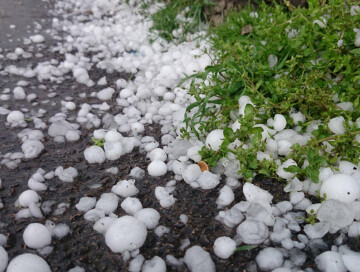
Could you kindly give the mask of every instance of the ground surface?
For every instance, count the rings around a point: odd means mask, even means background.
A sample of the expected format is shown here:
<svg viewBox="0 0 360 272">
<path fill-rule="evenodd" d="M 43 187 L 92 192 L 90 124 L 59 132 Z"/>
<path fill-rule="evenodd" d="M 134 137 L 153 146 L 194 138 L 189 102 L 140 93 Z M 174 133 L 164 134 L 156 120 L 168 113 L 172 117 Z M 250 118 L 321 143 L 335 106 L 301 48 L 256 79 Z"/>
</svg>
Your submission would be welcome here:
<svg viewBox="0 0 360 272">
<path fill-rule="evenodd" d="M 91 142 L 92 130 L 81 129 L 82 133 L 80 141 L 73 143 L 55 143 L 46 135 L 45 148 L 40 157 L 35 159 L 22 161 L 16 170 L 10 170 L 0 165 L 0 176 L 2 183 L 0 196 L 5 208 L 0 210 L 0 232 L 9 237 L 5 247 L 11 258 L 25 252 L 38 253 L 24 245 L 22 235 L 24 228 L 31 222 L 45 223 L 46 219 L 58 223 L 67 223 L 72 233 L 60 240 L 54 239 L 52 244 L 54 248 L 52 253 L 44 257 L 53 271 L 65 271 L 78 265 L 89 271 L 126 271 L 127 267 L 120 254 L 113 254 L 105 243 L 103 235 L 99 234 L 92 229 L 93 224 L 83 219 L 83 213 L 78 212 L 74 206 L 82 196 L 98 196 L 107 191 L 120 180 L 128 178 L 131 169 L 137 166 L 145 170 L 149 162 L 138 149 L 114 162 L 107 162 L 101 165 L 90 165 L 84 160 L 83 151 Z M 145 207 L 157 208 L 161 215 L 160 224 L 171 228 L 169 233 L 160 238 L 149 230 L 145 245 L 139 250 L 147 260 L 157 255 L 163 258 L 168 254 L 180 258 L 184 256 L 185 250 L 180 248 L 183 239 L 189 239 L 192 245 L 200 245 L 210 253 L 216 264 L 217 271 L 256 271 L 254 259 L 260 248 L 249 251 L 236 252 L 229 260 L 221 260 L 213 254 L 212 245 L 217 237 L 226 235 L 231 237 L 235 235 L 235 229 L 229 229 L 214 219 L 218 212 L 215 204 L 220 186 L 212 190 L 191 189 L 185 182 L 178 182 L 173 196 L 178 199 L 172 209 L 162 209 L 154 195 L 155 186 L 164 186 L 173 177 L 169 174 L 161 178 L 152 178 L 148 176 L 136 184 L 140 192 L 137 196 Z M 21 1 L 1 0 L 0 8 L 0 47 L 9 53 L 19 46 L 34 54 L 41 53 L 42 55 L 28 59 L 0 61 L 2 66 L 13 64 L 20 66 L 36 66 L 37 62 L 52 59 L 61 60 L 63 56 L 52 52 L 48 48 L 57 42 L 47 36 L 46 42 L 40 50 L 23 45 L 23 38 L 27 38 L 34 29 L 34 21 L 38 21 L 45 29 L 51 26 L 50 4 L 39 0 Z M 20 209 L 13 205 L 20 193 L 27 189 L 27 181 L 38 168 L 43 168 L 46 172 L 54 170 L 58 165 L 75 167 L 80 173 L 73 183 L 63 183 L 56 178 L 50 181 L 49 188 L 46 192 L 41 193 L 42 201 L 54 200 L 53 208 L 62 203 L 69 203 L 70 207 L 62 215 L 56 216 L 49 212 L 42 220 L 34 219 L 15 220 L 15 215 Z M 100 90 L 101 86 L 89 88 L 77 82 L 69 75 L 67 79 L 62 85 L 46 82 L 41 83 L 35 78 L 28 80 L 27 90 L 36 94 L 38 105 L 23 101 L 8 100 L 0 102 L 0 106 L 13 110 L 26 107 L 30 113 L 39 107 L 48 111 L 42 120 L 47 123 L 50 117 L 61 110 L 60 101 L 69 96 L 74 97 L 76 104 L 96 102 L 91 98 L 79 98 L 80 93 Z M 17 134 L 22 128 L 9 128 L 4 125 L 6 116 L 0 116 L 0 148 L 1 154 L 21 151 L 21 144 Z M 261 179 L 254 182 L 274 195 L 275 203 L 289 198 L 283 192 L 283 185 L 277 182 Z M 21 78 L 13 75 L 1 75 L 0 90 L 8 88 L 12 89 Z M 160 130 L 158 125 L 147 126 L 146 134 L 154 137 L 160 142 Z M 95 82 L 106 73 L 102 70 L 94 68 L 88 73 Z M 107 74 L 108 83 L 120 78 L 130 79 L 130 74 Z M 47 96 L 48 90 L 54 90 L 59 94 L 47 103 L 39 103 L 45 100 L 49 100 Z M 122 109 L 114 101 L 110 101 L 111 113 L 116 114 Z M 115 175 L 107 174 L 104 170 L 113 166 L 119 167 L 119 174 Z M 234 190 L 236 203 L 242 200 L 242 186 Z M 185 226 L 179 219 L 181 214 L 189 215 L 189 221 Z M 318 248 L 319 252 L 328 250 L 331 245 L 331 237 L 325 237 L 329 247 Z M 355 250 L 359 250 L 359 241 L 350 241 L 350 247 Z M 184 267 L 176 268 L 168 266 L 168 271 L 189 271 Z M 310 256 L 303 267 L 314 267 L 314 263 Z M 115 213 L 119 215 L 125 215 L 120 206 Z M 12 24 L 16 25 L 15 30 L 8 27 Z M 29 123 L 30 129 L 33 123 Z"/>
</svg>

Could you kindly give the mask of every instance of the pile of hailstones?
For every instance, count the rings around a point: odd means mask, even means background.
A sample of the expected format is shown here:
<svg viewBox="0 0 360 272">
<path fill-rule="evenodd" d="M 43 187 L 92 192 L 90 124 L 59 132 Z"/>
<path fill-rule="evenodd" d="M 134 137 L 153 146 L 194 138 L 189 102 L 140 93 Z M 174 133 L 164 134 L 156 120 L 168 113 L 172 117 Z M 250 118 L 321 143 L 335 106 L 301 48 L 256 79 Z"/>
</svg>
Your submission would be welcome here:
<svg viewBox="0 0 360 272">
<path fill-rule="evenodd" d="M 315 260 L 320 271 L 358 271 L 360 254 L 349 249 L 344 243 L 348 237 L 356 237 L 360 235 L 360 201 L 356 201 L 360 196 L 360 172 L 357 166 L 349 162 L 343 161 L 339 163 L 339 171 L 333 172 L 329 167 L 320 170 L 320 183 L 315 184 L 308 181 L 302 182 L 294 177 L 284 189 L 290 193 L 290 200 L 272 204 L 273 195 L 250 183 L 243 184 L 243 192 L 246 200 L 235 204 L 229 209 L 220 211 L 216 218 L 230 228 L 236 228 L 236 236 L 232 238 L 223 236 L 216 239 L 214 246 L 214 252 L 219 258 L 228 259 L 234 252 L 237 246 L 244 244 L 251 245 L 269 244 L 269 240 L 277 247 L 268 247 L 260 251 L 256 258 L 257 266 L 263 271 L 290 271 L 299 270 L 306 260 L 306 255 L 302 250 L 307 246 L 314 255 L 318 255 Z M 105 241 L 113 252 L 122 253 L 125 260 L 130 260 L 128 271 L 166 271 L 165 261 L 157 256 L 149 261 L 145 261 L 139 250 L 146 240 L 147 230 L 154 229 L 155 233 L 160 236 L 170 231 L 167 227 L 158 225 L 160 214 L 152 208 L 143 208 L 139 199 L 134 197 L 138 192 L 135 182 L 144 177 L 144 171 L 135 167 L 130 174 L 134 179 L 119 181 L 112 189 L 112 193 L 104 193 L 96 203 L 95 198 L 83 197 L 76 207 L 85 213 L 85 219 L 95 222 L 94 229 L 105 235 Z M 155 195 L 163 208 L 170 208 L 177 201 L 171 194 L 175 188 L 176 180 L 183 180 L 193 188 L 212 189 L 220 184 L 220 175 L 201 170 L 199 165 L 183 158 L 185 156 L 196 162 L 201 160 L 198 151 L 201 146 L 192 144 L 184 140 L 178 140 L 163 149 L 155 148 L 148 155 L 151 161 L 147 170 L 149 175 L 157 177 L 165 175 L 169 171 L 173 171 L 176 179 L 171 181 L 164 187 L 156 187 Z M 106 132 L 99 130 L 94 132 L 95 138 L 105 138 L 104 149 L 98 146 L 88 147 L 84 152 L 86 160 L 91 163 L 102 162 L 106 159 L 114 159 L 122 156 L 123 136 L 118 132 L 113 130 Z M 193 271 L 203 271 L 205 267 L 215 272 L 215 266 L 209 254 L 198 246 L 193 246 L 187 250 L 183 259 L 176 259 L 170 255 L 166 255 L 166 261 L 169 265 L 178 266 L 185 264 Z M 228 179 L 227 184 L 221 189 L 216 203 L 220 209 L 230 205 L 234 200 L 233 188 L 238 186 L 233 179 Z M 336 234 L 339 230 L 339 235 L 330 251 L 322 238 L 328 233 Z M 304 192 L 317 196 L 317 194 L 328 196 L 324 202 L 314 204 L 305 196 Z M 306 217 L 306 213 L 315 216 L 318 222 L 314 224 L 306 224 L 303 229 L 304 234 L 301 233 L 301 225 Z M 113 213 L 118 205 L 119 197 L 124 198 L 120 205 L 128 215 L 118 218 Z M 206 140 L 207 145 L 216 148 L 211 132 Z M 182 220 L 186 223 L 188 217 L 184 214 Z M 118 150 L 118 154 L 114 155 L 114 150 Z M 148 270 L 148 266 L 155 268 Z M 165 162 L 169 157 L 169 163 Z"/>
</svg>

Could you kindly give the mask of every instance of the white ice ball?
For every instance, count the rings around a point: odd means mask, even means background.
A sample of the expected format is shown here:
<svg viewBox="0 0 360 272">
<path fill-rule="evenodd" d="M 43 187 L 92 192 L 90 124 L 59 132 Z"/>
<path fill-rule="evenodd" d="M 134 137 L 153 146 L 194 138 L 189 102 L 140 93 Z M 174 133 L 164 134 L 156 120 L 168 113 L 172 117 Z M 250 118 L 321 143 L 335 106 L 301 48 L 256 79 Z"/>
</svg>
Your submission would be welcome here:
<svg viewBox="0 0 360 272">
<path fill-rule="evenodd" d="M 123 153 L 123 148 L 121 142 L 105 142 L 104 145 L 105 155 L 106 159 L 111 160 L 116 160 L 120 158 Z"/>
<path fill-rule="evenodd" d="M 166 272 L 166 265 L 165 261 L 161 258 L 157 256 L 155 256 L 150 260 L 145 261 L 142 267 L 142 272 Z"/>
<path fill-rule="evenodd" d="M 149 164 L 147 168 L 149 175 L 156 177 L 162 176 L 166 174 L 167 170 L 167 166 L 166 165 L 163 161 L 159 160 L 154 160 Z"/>
<path fill-rule="evenodd" d="M 135 213 L 143 208 L 141 203 L 139 199 L 138 198 L 128 197 L 123 200 L 121 204 L 121 208 L 127 213 L 131 215 L 134 215 Z"/>
<path fill-rule="evenodd" d="M 90 163 L 103 163 L 105 160 L 105 153 L 103 149 L 101 147 L 97 146 L 91 146 L 87 148 L 86 148 L 84 152 L 85 159 Z"/>
<path fill-rule="evenodd" d="M 118 142 L 122 140 L 123 138 L 123 136 L 118 132 L 114 130 L 109 130 L 111 131 L 106 132 L 105 137 L 105 141 L 108 142 Z"/>
<path fill-rule="evenodd" d="M 147 229 L 154 229 L 158 224 L 160 219 L 160 215 L 159 212 L 152 208 L 145 208 L 138 211 L 133 216 L 142 222 L 146 225 Z"/>
<path fill-rule="evenodd" d="M 323 196 L 326 194 L 326 199 L 333 199 L 338 200 L 344 202 L 352 202 L 360 197 L 360 189 L 357 181 L 348 175 L 340 174 L 335 174 L 324 181 L 321 187 L 320 191 L 320 195 Z"/>
<path fill-rule="evenodd" d="M 42 258 L 36 255 L 28 253 L 26 253 L 18 256 L 13 259 L 12 260 L 9 264 L 7 268 L 7 272 L 51 272 L 51 270 L 49 266 L 46 261 Z"/>
<path fill-rule="evenodd" d="M 44 146 L 40 141 L 36 140 L 26 140 L 22 145 L 21 147 L 24 154 L 24 157 L 28 159 L 35 158 L 41 153 L 44 148 Z"/>
<path fill-rule="evenodd" d="M 24 122 L 24 118 L 25 118 L 23 113 L 20 111 L 12 111 L 8 114 L 7 118 L 7 122 L 10 123 L 20 123 Z"/>
<path fill-rule="evenodd" d="M 47 228 L 43 225 L 38 223 L 30 223 L 26 228 L 23 235 L 23 239 L 26 245 L 31 248 L 37 249 L 42 248 L 46 246 L 51 244 L 51 235 Z"/>
<path fill-rule="evenodd" d="M 207 148 L 211 148 L 212 150 L 217 151 L 220 149 L 220 145 L 221 145 L 224 139 L 223 129 L 217 129 L 212 131 L 211 131 L 206 138 L 206 139 L 205 143 Z"/>
<path fill-rule="evenodd" d="M 105 240 L 108 247 L 115 253 L 120 253 L 126 251 L 131 251 L 139 249 L 144 243 L 146 239 L 147 233 L 146 227 L 144 223 L 137 219 L 131 216 L 123 216 L 118 219 L 112 224 L 110 226 L 106 232 L 105 236 Z"/>
<path fill-rule="evenodd" d="M 223 259 L 228 259 L 234 252 L 236 248 L 236 242 L 232 239 L 228 237 L 224 236 L 217 238 L 214 243 L 214 253 L 219 257 Z"/>
<path fill-rule="evenodd" d="M 4 270 L 6 269 L 8 262 L 8 254 L 5 249 L 1 246 L 0 247 L 0 272 L 6 271 Z"/>
<path fill-rule="evenodd" d="M 328 124 L 329 130 L 335 134 L 340 135 L 338 134 L 343 134 L 347 131 L 346 130 L 344 126 L 345 119 L 343 118 L 345 117 L 340 116 L 330 119 L 330 120 Z"/>
<path fill-rule="evenodd" d="M 285 129 L 286 125 L 286 120 L 284 116 L 280 114 L 276 114 L 274 117 L 274 125 L 273 125 L 275 130 L 278 131 L 283 131 Z"/>
<path fill-rule="evenodd" d="M 32 203 L 36 203 L 40 201 L 40 198 L 38 194 L 33 190 L 27 190 L 23 192 L 19 195 L 19 205 L 22 207 L 29 207 L 29 204 Z"/>
<path fill-rule="evenodd" d="M 156 148 L 152 150 L 148 155 L 149 159 L 152 161 L 157 160 L 166 161 L 167 157 L 167 155 L 165 151 L 163 149 L 159 148 Z"/>
</svg>

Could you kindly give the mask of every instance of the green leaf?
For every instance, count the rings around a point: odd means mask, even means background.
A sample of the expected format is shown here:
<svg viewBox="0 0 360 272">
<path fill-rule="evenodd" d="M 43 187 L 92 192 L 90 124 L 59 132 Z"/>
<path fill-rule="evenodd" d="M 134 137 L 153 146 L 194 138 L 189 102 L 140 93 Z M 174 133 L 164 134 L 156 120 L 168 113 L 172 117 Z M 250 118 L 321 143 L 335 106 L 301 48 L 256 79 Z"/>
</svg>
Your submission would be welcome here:
<svg viewBox="0 0 360 272">
<path fill-rule="evenodd" d="M 290 166 L 286 168 L 283 169 L 286 171 L 292 173 L 299 173 L 303 170 L 301 168 L 295 165 L 291 165 L 293 166 Z"/>
<path fill-rule="evenodd" d="M 258 247 L 257 245 L 244 245 L 237 247 L 234 252 L 241 251 L 245 251 L 254 249 Z"/>
<path fill-rule="evenodd" d="M 350 49 L 350 53 L 357 55 L 360 55 L 360 48 L 355 49 L 351 50 Z"/>
</svg>

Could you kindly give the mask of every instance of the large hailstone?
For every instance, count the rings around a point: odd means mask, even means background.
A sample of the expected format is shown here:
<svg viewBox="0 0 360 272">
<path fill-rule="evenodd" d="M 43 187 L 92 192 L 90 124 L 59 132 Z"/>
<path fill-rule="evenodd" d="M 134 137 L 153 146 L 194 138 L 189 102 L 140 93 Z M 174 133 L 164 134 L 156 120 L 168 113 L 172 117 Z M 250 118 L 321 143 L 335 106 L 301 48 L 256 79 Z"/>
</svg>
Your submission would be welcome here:
<svg viewBox="0 0 360 272">
<path fill-rule="evenodd" d="M 38 156 L 44 148 L 44 146 L 40 141 L 36 140 L 26 140 L 22 145 L 21 147 L 25 158 L 29 159 L 38 157 Z"/>
<path fill-rule="evenodd" d="M 323 196 L 326 194 L 326 200 L 333 199 L 338 200 L 344 202 L 352 202 L 360 197 L 360 189 L 358 183 L 355 179 L 348 175 L 340 174 L 335 174 L 324 181 L 321 187 L 320 191 L 320 195 Z"/>
<path fill-rule="evenodd" d="M 219 150 L 224 138 L 223 130 L 221 129 L 218 129 L 211 131 L 206 138 L 205 144 L 207 148 L 211 148 L 212 150 L 217 151 Z"/>
<path fill-rule="evenodd" d="M 234 252 L 236 248 L 236 242 L 232 239 L 228 237 L 224 236 L 217 238 L 214 243 L 214 253 L 219 257 L 223 259 L 228 259 Z"/>
<path fill-rule="evenodd" d="M 51 272 L 51 270 L 49 266 L 46 261 L 42 258 L 36 255 L 28 253 L 25 253 L 14 258 L 9 264 L 7 268 L 7 272 Z"/>
<path fill-rule="evenodd" d="M 139 249 L 144 243 L 146 239 L 147 233 L 146 227 L 144 223 L 137 219 L 131 216 L 123 216 L 118 219 L 112 224 L 110 226 L 106 232 L 105 236 L 105 240 L 108 247 L 115 253 L 121 253 L 125 251 L 131 251 Z"/>
<path fill-rule="evenodd" d="M 149 164 L 147 169 L 149 174 L 150 175 L 156 177 L 162 176 L 166 174 L 167 170 L 167 166 L 166 165 L 163 161 L 159 160 L 154 160 Z"/>
<path fill-rule="evenodd" d="M 158 211 L 152 208 L 145 208 L 138 211 L 134 214 L 134 217 L 142 222 L 146 225 L 147 229 L 154 229 L 158 224 L 160 219 L 160 215 Z"/>
<path fill-rule="evenodd" d="M 87 148 L 86 148 L 84 152 L 85 159 L 86 159 L 88 163 L 103 163 L 105 160 L 105 153 L 103 149 L 101 147 L 97 146 L 91 146 Z"/>
<path fill-rule="evenodd" d="M 247 244 L 260 244 L 265 241 L 268 237 L 269 235 L 269 231 L 267 227 L 264 223 L 255 220 L 249 219 L 247 219 L 237 227 L 237 233 L 243 242 Z"/>
<path fill-rule="evenodd" d="M 42 248 L 48 245 L 50 245 L 51 241 L 51 235 L 47 228 L 43 225 L 39 223 L 30 223 L 26 228 L 23 235 L 23 239 L 26 245 L 31 248 L 37 249 Z"/>
<path fill-rule="evenodd" d="M 24 122 L 24 118 L 25 118 L 23 113 L 20 111 L 12 111 L 8 114 L 7 118 L 7 122 L 13 124 L 19 124 Z"/>
<path fill-rule="evenodd" d="M 0 247 L 0 272 L 6 271 L 4 270 L 6 269 L 8 262 L 8 254 L 5 249 L 1 246 Z"/>
<path fill-rule="evenodd" d="M 105 142 L 104 145 L 105 155 L 106 159 L 111 160 L 116 160 L 120 158 L 123 153 L 123 148 L 121 142 Z"/>
</svg>

